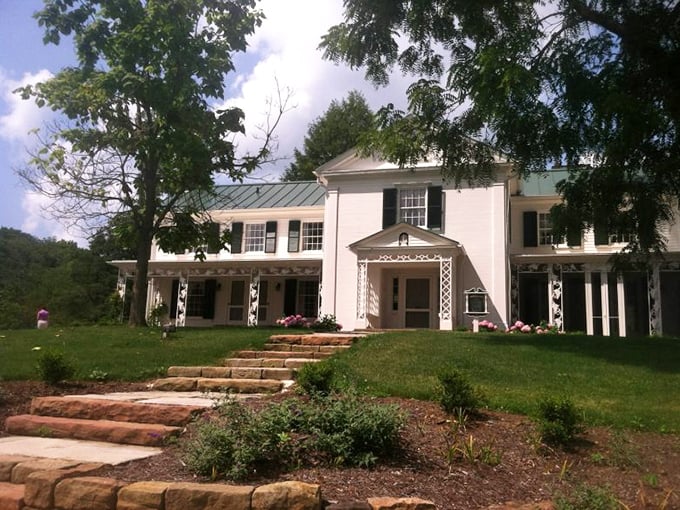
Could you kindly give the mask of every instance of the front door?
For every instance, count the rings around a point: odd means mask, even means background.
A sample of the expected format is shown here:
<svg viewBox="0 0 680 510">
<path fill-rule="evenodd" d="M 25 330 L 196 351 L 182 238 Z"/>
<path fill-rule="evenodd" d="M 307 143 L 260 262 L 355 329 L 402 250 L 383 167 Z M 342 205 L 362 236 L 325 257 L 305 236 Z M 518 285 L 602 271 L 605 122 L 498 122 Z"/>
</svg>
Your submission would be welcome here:
<svg viewBox="0 0 680 510">
<path fill-rule="evenodd" d="M 621 320 L 625 315 L 624 302 L 624 290 L 622 277 L 612 272 L 598 272 L 594 271 L 586 275 L 586 288 L 587 298 L 590 305 L 590 315 L 591 319 L 587 325 L 587 332 L 592 335 L 615 336 L 626 336 L 625 321 Z"/>
<path fill-rule="evenodd" d="M 228 323 L 235 324 L 243 324 L 245 320 L 245 280 L 231 280 L 230 299 L 228 305 Z"/>
<path fill-rule="evenodd" d="M 431 282 L 429 278 L 405 278 L 405 296 L 404 323 L 406 328 L 431 328 L 430 289 Z"/>
</svg>

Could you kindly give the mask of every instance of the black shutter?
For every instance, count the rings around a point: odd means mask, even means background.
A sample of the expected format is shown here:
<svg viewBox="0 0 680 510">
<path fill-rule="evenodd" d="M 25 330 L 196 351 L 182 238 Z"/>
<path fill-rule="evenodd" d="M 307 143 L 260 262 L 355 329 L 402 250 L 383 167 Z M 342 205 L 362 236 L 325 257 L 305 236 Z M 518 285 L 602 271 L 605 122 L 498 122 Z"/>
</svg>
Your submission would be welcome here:
<svg viewBox="0 0 680 510">
<path fill-rule="evenodd" d="M 277 223 L 275 220 L 266 222 L 265 247 L 265 253 L 276 253 L 276 243 Z"/>
<path fill-rule="evenodd" d="M 443 194 L 441 186 L 432 186 L 427 188 L 427 201 L 428 205 L 427 210 L 427 229 L 441 229 L 442 225 L 442 208 Z"/>
<path fill-rule="evenodd" d="M 524 235 L 524 247 L 538 247 L 538 234 L 537 211 L 526 211 L 523 213 Z"/>
<path fill-rule="evenodd" d="M 179 279 L 174 279 L 172 282 L 171 298 L 170 313 L 170 319 L 176 319 L 177 313 L 178 299 L 179 283 Z"/>
<path fill-rule="evenodd" d="M 299 250 L 300 233 L 301 221 L 299 220 L 289 220 L 288 245 L 288 252 L 298 252 Z"/>
<path fill-rule="evenodd" d="M 243 222 L 234 222 L 231 227 L 231 253 L 242 253 Z"/>
<path fill-rule="evenodd" d="M 383 209 L 382 228 L 384 229 L 397 223 L 397 201 L 398 193 L 396 188 L 383 189 Z"/>
<path fill-rule="evenodd" d="M 207 279 L 204 284 L 204 291 L 203 310 L 202 317 L 206 319 L 214 319 L 215 311 L 215 301 L 216 287 L 217 281 L 214 279 Z"/>
<path fill-rule="evenodd" d="M 594 225 L 594 229 L 595 245 L 609 245 L 609 231 L 606 222 L 596 222 Z"/>
<path fill-rule="evenodd" d="M 207 253 L 212 254 L 220 253 L 218 252 L 222 249 L 220 238 L 220 227 L 219 223 L 211 222 L 208 226 L 208 230 L 207 249 Z"/>
<path fill-rule="evenodd" d="M 298 283 L 296 279 L 286 279 L 284 289 L 284 316 L 295 315 L 297 312 L 297 283 Z"/>
<path fill-rule="evenodd" d="M 566 233 L 567 241 L 567 246 L 574 247 L 581 246 L 582 234 L 580 226 L 573 226 L 567 228 L 567 235 Z"/>
</svg>

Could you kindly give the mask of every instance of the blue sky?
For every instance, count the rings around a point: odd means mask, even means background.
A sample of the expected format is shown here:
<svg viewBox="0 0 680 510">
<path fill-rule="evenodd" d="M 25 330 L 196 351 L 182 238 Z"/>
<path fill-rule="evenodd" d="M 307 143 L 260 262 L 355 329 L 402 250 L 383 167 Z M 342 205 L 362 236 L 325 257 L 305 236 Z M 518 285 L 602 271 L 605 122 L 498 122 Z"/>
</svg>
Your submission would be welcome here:
<svg viewBox="0 0 680 510">
<path fill-rule="evenodd" d="M 237 58 L 237 72 L 227 77 L 227 103 L 240 106 L 245 112 L 247 136 L 238 143 L 244 151 L 258 147 L 257 128 L 266 122 L 267 101 L 276 95 L 277 87 L 290 93 L 289 110 L 284 116 L 277 132 L 279 145 L 278 162 L 258 170 L 252 177 L 259 180 L 277 181 L 295 147 L 300 147 L 309 124 L 322 113 L 333 99 L 341 100 L 352 89 L 360 90 L 374 109 L 388 102 L 403 104 L 407 80 L 398 75 L 394 77 L 391 86 L 378 90 L 363 80 L 363 73 L 323 61 L 317 48 L 321 37 L 330 26 L 341 21 L 343 0 L 261 0 L 259 4 L 267 19 L 251 38 L 247 55 Z M 2 194 L 0 201 L 0 226 L 15 228 L 39 237 L 75 240 L 86 247 L 83 233 L 60 224 L 44 212 L 49 205 L 45 199 L 29 193 L 14 171 L 26 161 L 32 137 L 28 135 L 30 130 L 41 127 L 51 114 L 10 92 L 20 85 L 46 80 L 62 68 L 75 62 L 72 45 L 66 40 L 60 46 L 42 45 L 42 31 L 31 15 L 42 7 L 42 0 L 0 0 L 0 187 Z"/>
</svg>

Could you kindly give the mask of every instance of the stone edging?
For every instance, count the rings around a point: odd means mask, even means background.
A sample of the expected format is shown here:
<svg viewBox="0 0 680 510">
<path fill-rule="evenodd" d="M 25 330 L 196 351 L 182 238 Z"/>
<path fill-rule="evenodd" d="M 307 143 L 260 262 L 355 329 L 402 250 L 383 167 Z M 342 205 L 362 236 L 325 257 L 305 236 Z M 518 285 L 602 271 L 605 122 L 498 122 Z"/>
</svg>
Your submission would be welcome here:
<svg viewBox="0 0 680 510">
<path fill-rule="evenodd" d="M 81 463 L 61 460 L 37 459 L 19 456 L 0 456 L 0 502 L 2 498 L 2 486 L 24 486 L 23 496 L 3 503 L 13 510 L 214 510 L 226 508 L 233 510 L 345 510 L 437 510 L 433 503 L 415 498 L 370 498 L 365 501 L 327 505 L 322 498 L 320 486 L 296 481 L 279 482 L 260 486 L 238 486 L 234 485 L 146 481 L 130 483 L 91 475 L 105 465 L 94 463 Z"/>
</svg>

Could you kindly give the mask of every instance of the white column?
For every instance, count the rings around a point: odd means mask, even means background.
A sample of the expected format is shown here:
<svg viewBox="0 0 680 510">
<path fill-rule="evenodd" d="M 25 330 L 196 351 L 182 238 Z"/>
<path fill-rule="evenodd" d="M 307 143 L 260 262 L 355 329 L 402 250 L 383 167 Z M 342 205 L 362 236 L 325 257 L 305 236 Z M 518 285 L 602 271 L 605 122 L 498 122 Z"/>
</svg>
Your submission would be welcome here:
<svg viewBox="0 0 680 510">
<path fill-rule="evenodd" d="M 453 330 L 453 313 L 454 309 L 453 302 L 453 265 L 452 258 L 440 258 L 440 330 Z"/>
<path fill-rule="evenodd" d="M 367 265 L 368 267 L 367 261 L 363 260 L 358 260 L 357 285 L 357 304 L 356 327 L 358 329 L 365 329 L 367 326 Z"/>
<path fill-rule="evenodd" d="M 188 296 L 188 276 L 181 274 L 179 278 L 178 295 L 177 304 L 177 308 L 175 324 L 178 327 L 184 327 L 186 324 L 186 308 Z"/>
</svg>

